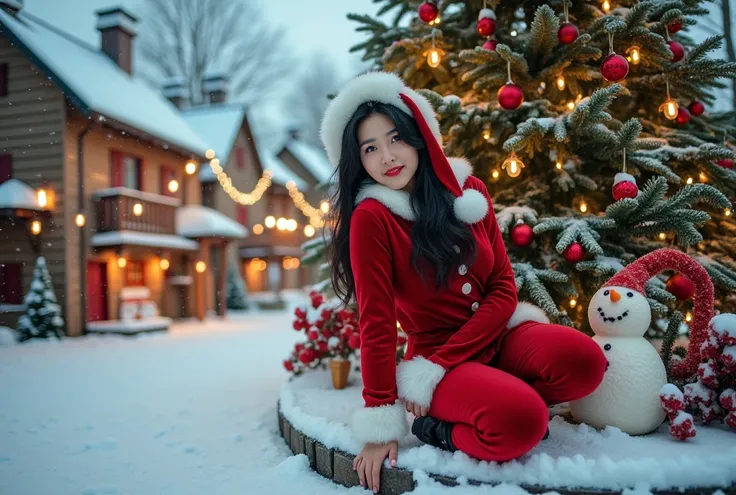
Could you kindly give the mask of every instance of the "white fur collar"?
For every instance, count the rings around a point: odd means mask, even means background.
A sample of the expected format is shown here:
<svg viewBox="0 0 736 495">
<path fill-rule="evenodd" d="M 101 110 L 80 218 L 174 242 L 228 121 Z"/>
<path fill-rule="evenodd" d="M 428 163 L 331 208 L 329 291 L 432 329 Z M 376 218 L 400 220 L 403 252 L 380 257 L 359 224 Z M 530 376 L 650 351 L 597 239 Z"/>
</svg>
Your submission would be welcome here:
<svg viewBox="0 0 736 495">
<path fill-rule="evenodd" d="M 366 183 L 359 191 L 355 201 L 355 206 L 367 198 L 372 198 L 377 200 L 389 209 L 393 213 L 407 220 L 412 221 L 416 220 L 416 215 L 411 205 L 409 193 L 399 190 L 395 190 L 383 185 L 371 181 Z M 471 164 L 465 158 L 455 157 L 448 157 L 449 164 L 459 184 L 463 188 L 466 181 L 472 174 L 473 170 Z"/>
</svg>

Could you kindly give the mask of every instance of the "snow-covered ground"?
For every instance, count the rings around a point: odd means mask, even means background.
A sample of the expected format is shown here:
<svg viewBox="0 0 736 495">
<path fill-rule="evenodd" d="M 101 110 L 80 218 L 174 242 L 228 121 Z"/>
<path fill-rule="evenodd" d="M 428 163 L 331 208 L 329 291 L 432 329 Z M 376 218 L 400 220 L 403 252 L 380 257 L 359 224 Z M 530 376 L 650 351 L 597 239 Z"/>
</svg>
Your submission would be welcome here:
<svg viewBox="0 0 736 495">
<path fill-rule="evenodd" d="M 140 495 L 237 494 L 260 495 L 365 493 L 365 489 L 338 487 L 310 470 L 305 456 L 293 456 L 277 433 L 276 405 L 288 376 L 280 364 L 300 334 L 291 330 L 291 312 L 259 312 L 232 313 L 227 320 L 176 323 L 170 332 L 133 337 L 93 336 L 56 342 L 37 342 L 0 348 L 0 495 Z M 510 483 L 494 487 L 442 487 L 421 471 L 414 472 L 420 484 L 413 493 L 420 495 L 447 494 L 522 494 L 527 493 Z M 424 453 L 431 462 L 437 454 L 416 448 L 416 455 Z M 417 460 L 406 454 L 399 461 L 411 466 Z M 336 392 L 352 398 L 358 388 Z M 290 307 L 300 301 L 290 298 Z M 553 426 L 552 437 L 560 430 Z"/>
</svg>

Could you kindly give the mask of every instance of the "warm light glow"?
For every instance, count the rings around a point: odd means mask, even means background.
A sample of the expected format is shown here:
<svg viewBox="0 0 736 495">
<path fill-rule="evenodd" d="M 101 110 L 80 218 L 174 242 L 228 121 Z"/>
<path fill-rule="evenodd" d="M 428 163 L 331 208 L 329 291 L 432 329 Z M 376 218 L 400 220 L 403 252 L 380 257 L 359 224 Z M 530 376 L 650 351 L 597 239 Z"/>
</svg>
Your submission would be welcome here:
<svg viewBox="0 0 736 495">
<path fill-rule="evenodd" d="M 556 78 L 555 83 L 558 90 L 562 91 L 564 90 L 566 86 L 566 82 L 564 76 L 560 75 Z"/>
<path fill-rule="evenodd" d="M 679 110 L 679 105 L 675 99 L 669 98 L 659 107 L 659 111 L 663 112 L 666 119 L 671 120 L 675 120 L 678 114 Z"/>
<path fill-rule="evenodd" d="M 188 175 L 192 175 L 196 172 L 197 168 L 197 164 L 191 161 L 186 164 L 185 169 L 185 170 Z"/>
<path fill-rule="evenodd" d="M 730 209 L 728 208 L 727 207 L 724 211 L 725 216 L 729 217 L 732 213 Z"/>
<path fill-rule="evenodd" d="M 198 261 L 195 266 L 196 271 L 199 273 L 204 273 L 206 269 L 206 263 L 203 261 Z"/>
<path fill-rule="evenodd" d="M 211 159 L 215 157 L 215 151 L 212 149 L 208 149 L 205 154 L 206 158 L 211 160 Z"/>
<path fill-rule="evenodd" d="M 641 60 L 640 48 L 637 46 L 631 46 L 627 51 L 628 56 L 629 54 L 628 61 L 635 65 L 639 64 Z"/>
<path fill-rule="evenodd" d="M 258 271 L 264 271 L 267 267 L 267 262 L 258 258 L 253 258 L 250 262 L 251 267 L 255 270 Z"/>
<path fill-rule="evenodd" d="M 37 200 L 39 207 L 44 208 L 48 207 L 48 201 L 47 192 L 43 189 L 39 189 L 37 192 Z"/>
<path fill-rule="evenodd" d="M 611 7 L 611 5 L 609 1 L 608 0 L 604 0 L 603 5 L 602 3 L 602 8 L 605 13 L 607 13 L 610 11 Z"/>
<path fill-rule="evenodd" d="M 265 219 L 265 226 L 268 228 L 274 228 L 276 225 L 276 220 L 274 216 L 267 216 Z"/>
<path fill-rule="evenodd" d="M 685 321 L 689 323 L 691 322 L 693 317 L 691 312 L 689 310 L 686 314 L 685 319 Z"/>
<path fill-rule="evenodd" d="M 575 308 L 577 305 L 577 299 L 575 298 L 571 298 L 569 302 L 569 306 L 572 308 Z"/>
<path fill-rule="evenodd" d="M 573 110 L 575 109 L 575 102 L 573 101 L 569 101 L 566 106 L 567 106 L 568 110 L 572 111 Z"/>
<path fill-rule="evenodd" d="M 707 175 L 702 172 L 699 173 L 699 178 L 700 182 L 707 182 Z"/>
<path fill-rule="evenodd" d="M 256 235 L 260 235 L 264 232 L 264 228 L 263 225 L 259 224 L 255 224 L 252 229 L 254 234 Z"/>
<path fill-rule="evenodd" d="M 179 184 L 177 180 L 171 179 L 168 184 L 168 188 L 169 192 L 173 193 L 177 192 L 179 188 Z"/>
<path fill-rule="evenodd" d="M 320 209 L 323 213 L 327 214 L 329 212 L 330 208 L 329 203 L 326 201 L 322 201 L 320 205 Z"/>
<path fill-rule="evenodd" d="M 435 68 L 439 66 L 442 58 L 441 54 L 439 50 L 433 47 L 428 53 L 427 62 L 430 67 Z"/>
<path fill-rule="evenodd" d="M 296 230 L 298 226 L 297 221 L 294 219 L 289 219 L 286 224 L 286 230 L 292 232 Z"/>
<path fill-rule="evenodd" d="M 276 222 L 276 227 L 277 229 L 282 231 L 286 229 L 287 227 L 288 222 L 286 218 L 280 217 Z"/>
<path fill-rule="evenodd" d="M 80 228 L 84 227 L 86 220 L 85 216 L 81 213 L 78 213 L 75 217 L 75 222 L 76 226 Z"/>
<path fill-rule="evenodd" d="M 306 225 L 304 228 L 304 232 L 305 236 L 309 237 L 313 237 L 315 235 L 315 231 L 316 232 L 314 227 L 310 225 Z"/>
<path fill-rule="evenodd" d="M 660 235 L 658 236 L 660 240 L 664 241 L 666 238 L 666 233 L 663 232 L 658 234 Z"/>
<path fill-rule="evenodd" d="M 692 177 L 688 177 L 686 181 L 687 184 L 689 185 L 693 183 L 693 179 Z"/>
<path fill-rule="evenodd" d="M 159 263 L 161 269 L 164 270 L 164 271 L 169 269 L 170 265 L 170 263 L 168 259 L 162 258 Z"/>
<path fill-rule="evenodd" d="M 558 160 L 555 165 L 557 170 L 561 170 L 563 166 L 562 162 Z"/>
<path fill-rule="evenodd" d="M 298 258 L 294 257 L 285 257 L 282 262 L 282 265 L 285 270 L 291 270 L 299 268 L 300 264 L 300 260 Z"/>
<path fill-rule="evenodd" d="M 494 179 L 498 179 L 499 178 L 500 172 L 497 170 L 493 170 L 492 174 L 492 178 Z"/>
<path fill-rule="evenodd" d="M 518 34 L 518 33 L 515 29 L 510 32 L 510 33 L 512 37 L 516 37 Z"/>
<path fill-rule="evenodd" d="M 582 200 L 579 206 L 580 211 L 583 213 L 587 212 L 588 208 L 588 206 L 586 202 Z"/>
<path fill-rule="evenodd" d="M 486 130 L 485 130 L 483 134 L 483 138 L 486 140 L 489 140 L 491 138 L 491 134 L 490 131 Z"/>
<path fill-rule="evenodd" d="M 121 268 L 125 268 L 126 264 L 127 266 L 127 262 L 126 258 L 121 256 L 122 257 L 118 257 L 117 261 L 117 265 Z"/>
<path fill-rule="evenodd" d="M 518 159 L 514 152 L 502 163 L 502 169 L 505 169 L 507 173 L 510 177 L 514 178 L 519 176 L 524 165 L 522 161 Z"/>
<path fill-rule="evenodd" d="M 133 211 L 134 215 L 139 216 L 141 216 L 143 212 L 143 207 L 141 203 L 135 203 L 133 206 Z"/>
<path fill-rule="evenodd" d="M 34 235 L 39 235 L 42 229 L 42 225 L 40 221 L 36 220 L 33 220 L 31 224 L 31 230 Z"/>
</svg>

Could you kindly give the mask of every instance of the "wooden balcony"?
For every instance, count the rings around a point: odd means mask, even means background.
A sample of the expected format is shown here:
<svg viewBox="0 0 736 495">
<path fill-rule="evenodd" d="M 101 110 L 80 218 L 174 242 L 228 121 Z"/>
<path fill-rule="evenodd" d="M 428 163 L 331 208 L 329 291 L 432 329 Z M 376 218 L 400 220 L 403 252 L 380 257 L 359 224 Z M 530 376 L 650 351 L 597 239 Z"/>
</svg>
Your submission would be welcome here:
<svg viewBox="0 0 736 495">
<path fill-rule="evenodd" d="M 157 194 L 144 192 L 121 187 L 98 190 L 93 196 L 97 204 L 97 231 L 102 232 L 127 230 L 140 232 L 176 235 L 176 212 L 181 200 Z"/>
<path fill-rule="evenodd" d="M 287 231 L 280 231 L 275 228 L 270 229 L 266 228 L 262 234 L 256 235 L 251 231 L 249 236 L 238 243 L 241 247 L 270 246 L 285 246 L 297 248 L 301 246 L 307 239 L 303 232 L 303 224 L 300 228 L 293 232 Z"/>
</svg>

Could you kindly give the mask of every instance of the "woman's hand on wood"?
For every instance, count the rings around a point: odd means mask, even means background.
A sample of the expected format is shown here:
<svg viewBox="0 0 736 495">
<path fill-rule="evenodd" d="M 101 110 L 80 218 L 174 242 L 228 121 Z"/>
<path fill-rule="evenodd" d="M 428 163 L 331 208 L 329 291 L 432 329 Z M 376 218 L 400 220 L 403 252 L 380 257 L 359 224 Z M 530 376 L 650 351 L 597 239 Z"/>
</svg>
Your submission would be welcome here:
<svg viewBox="0 0 736 495">
<path fill-rule="evenodd" d="M 358 474 L 361 486 L 367 487 L 376 493 L 380 490 L 380 471 L 384 460 L 388 457 L 392 467 L 396 466 L 398 447 L 398 441 L 391 441 L 391 442 L 380 444 L 369 443 L 365 445 L 361 452 L 354 458 L 353 467 Z"/>
</svg>

